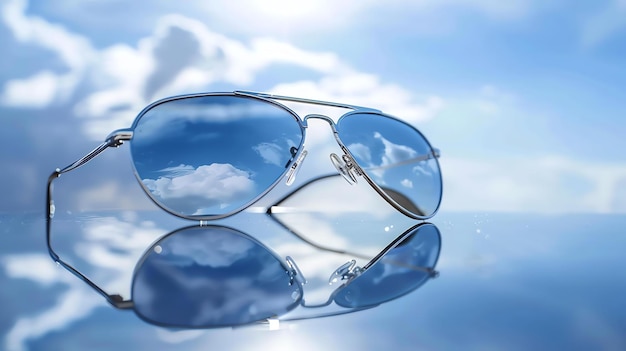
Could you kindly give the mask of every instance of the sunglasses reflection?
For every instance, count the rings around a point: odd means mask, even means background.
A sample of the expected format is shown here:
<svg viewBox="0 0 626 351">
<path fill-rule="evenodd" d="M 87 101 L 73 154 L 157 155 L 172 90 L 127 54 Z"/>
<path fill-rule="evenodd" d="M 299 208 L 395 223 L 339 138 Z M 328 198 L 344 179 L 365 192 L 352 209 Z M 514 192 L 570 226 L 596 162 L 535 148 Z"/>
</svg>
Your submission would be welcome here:
<svg viewBox="0 0 626 351">
<path fill-rule="evenodd" d="M 353 259 L 330 274 L 329 283 L 335 287 L 325 303 L 307 304 L 304 276 L 292 258 L 281 259 L 272 250 L 250 235 L 226 226 L 196 226 L 179 229 L 165 236 L 148 249 L 136 267 L 132 284 L 132 296 L 133 308 L 138 316 L 148 322 L 163 326 L 183 328 L 205 328 L 232 327 L 264 322 L 274 326 L 280 321 L 290 321 L 325 317 L 368 309 L 411 293 L 438 274 L 435 269 L 441 246 L 440 232 L 432 223 L 420 223 L 408 229 L 364 266 L 360 268 Z"/>
<path fill-rule="evenodd" d="M 58 263 L 102 295 L 116 308 L 133 310 L 142 321 L 167 328 L 196 329 L 254 327 L 277 329 L 286 323 L 352 313 L 376 307 L 414 292 L 439 274 L 435 269 L 441 250 L 441 234 L 435 225 L 405 218 L 363 184 L 350 186 L 350 196 L 338 194 L 346 186 L 341 177 L 334 175 L 315 179 L 301 186 L 285 198 L 260 211 L 243 212 L 229 224 L 204 221 L 194 226 L 186 226 L 190 222 L 179 219 L 173 225 L 159 213 L 150 221 L 133 214 L 121 221 L 112 217 L 96 216 L 79 220 L 74 217 L 68 223 L 59 218 L 55 222 L 55 230 L 66 234 L 51 236 L 52 221 L 47 222 L 48 243 L 50 252 Z M 100 279 L 103 275 L 93 274 L 99 283 L 82 273 L 85 269 L 78 266 L 113 268 L 115 278 L 107 282 Z M 397 195 L 396 201 L 410 208 L 410 201 Z M 368 215 L 367 220 L 353 218 L 354 213 Z M 381 223 L 396 223 L 380 229 L 375 227 Z M 52 247 L 59 247 L 63 252 L 59 255 Z"/>
</svg>

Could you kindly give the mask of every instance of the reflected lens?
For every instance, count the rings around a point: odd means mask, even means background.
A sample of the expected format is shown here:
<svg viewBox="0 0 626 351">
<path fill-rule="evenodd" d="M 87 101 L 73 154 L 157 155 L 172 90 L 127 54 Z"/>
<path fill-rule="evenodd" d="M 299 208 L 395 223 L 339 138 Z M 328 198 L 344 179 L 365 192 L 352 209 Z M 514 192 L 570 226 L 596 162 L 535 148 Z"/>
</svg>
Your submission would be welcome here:
<svg viewBox="0 0 626 351">
<path fill-rule="evenodd" d="M 136 268 L 132 286 L 132 298 L 136 313 L 143 319 L 155 324 L 186 328 L 205 328 L 240 325 L 262 320 L 288 312 L 299 304 L 302 294 L 301 286 L 291 280 L 288 268 L 273 254 L 259 242 L 240 232 L 224 227 L 190 227 L 166 236 L 149 249 Z"/>
<path fill-rule="evenodd" d="M 425 283 L 433 275 L 429 269 L 434 269 L 438 259 L 441 245 L 440 233 L 434 225 L 428 223 L 420 225 L 404 234 L 402 238 L 378 259 L 374 260 L 364 267 L 364 271 L 337 291 L 334 299 L 337 304 L 344 307 L 357 308 L 372 306 L 400 297 L 416 289 Z"/>
<path fill-rule="evenodd" d="M 243 96 L 222 94 L 184 97 L 157 103 L 147 108 L 135 122 L 131 151 L 137 175 L 147 192 L 158 205 L 177 215 L 185 217 L 221 217 L 241 210 L 268 191 L 286 173 L 288 164 L 302 144 L 303 132 L 298 118 L 288 110 L 268 101 Z"/>
<path fill-rule="evenodd" d="M 337 129 L 342 142 L 348 149 L 359 166 L 364 170 L 369 181 L 391 200 L 400 206 L 411 216 L 417 218 L 429 218 L 437 211 L 441 200 L 442 188 L 441 174 L 438 162 L 429 143 L 419 131 L 411 126 L 396 119 L 375 113 L 365 113 L 359 112 L 349 114 L 342 117 L 337 124 Z"/>
</svg>

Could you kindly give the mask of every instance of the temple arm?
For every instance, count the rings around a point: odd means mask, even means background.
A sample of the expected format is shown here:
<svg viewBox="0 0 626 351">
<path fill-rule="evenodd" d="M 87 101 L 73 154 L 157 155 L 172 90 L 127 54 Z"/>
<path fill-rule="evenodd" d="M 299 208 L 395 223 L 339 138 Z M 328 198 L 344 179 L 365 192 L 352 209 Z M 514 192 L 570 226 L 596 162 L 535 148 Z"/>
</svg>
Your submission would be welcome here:
<svg viewBox="0 0 626 351">
<path fill-rule="evenodd" d="M 434 147 L 431 152 L 426 154 L 421 155 L 398 162 L 386 165 L 377 166 L 369 167 L 363 167 L 363 169 L 368 170 L 388 169 L 399 166 L 428 160 L 440 157 L 440 150 Z"/>
<path fill-rule="evenodd" d="M 114 294 L 112 295 L 107 293 L 95 283 L 79 271 L 67 263 L 62 260 L 52 247 L 51 238 L 51 230 L 52 218 L 54 217 L 55 209 L 53 198 L 53 182 L 62 174 L 73 170 L 85 164 L 108 148 L 120 146 L 124 141 L 132 139 L 132 131 L 120 130 L 110 134 L 106 141 L 84 156 L 73 163 L 61 169 L 56 169 L 48 178 L 47 185 L 46 208 L 46 239 L 48 251 L 52 259 L 61 266 L 86 283 L 103 296 L 113 306 L 120 309 L 128 309 L 133 307 L 132 301 L 123 299 L 120 295 Z"/>
</svg>

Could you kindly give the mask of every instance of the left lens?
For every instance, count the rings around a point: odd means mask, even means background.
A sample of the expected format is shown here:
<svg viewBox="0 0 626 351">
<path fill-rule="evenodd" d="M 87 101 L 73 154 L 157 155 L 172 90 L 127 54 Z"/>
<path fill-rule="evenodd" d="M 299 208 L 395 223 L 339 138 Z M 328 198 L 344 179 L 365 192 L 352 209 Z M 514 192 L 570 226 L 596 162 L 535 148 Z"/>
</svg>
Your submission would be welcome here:
<svg viewBox="0 0 626 351">
<path fill-rule="evenodd" d="M 131 152 L 137 176 L 147 193 L 158 205 L 172 213 L 184 217 L 212 219 L 227 216 L 243 209 L 265 194 L 287 172 L 289 163 L 293 160 L 303 141 L 303 129 L 297 116 L 279 105 L 262 99 L 230 94 L 213 94 L 207 95 L 178 97 L 156 103 L 142 112 L 134 124 Z"/>
<path fill-rule="evenodd" d="M 191 227 L 173 233 L 156 242 L 146 253 L 136 268 L 132 285 L 132 296 L 135 312 L 143 319 L 151 323 L 170 327 L 193 328 L 207 328 L 242 325 L 284 314 L 297 306 L 302 298 L 301 286 L 293 281 L 288 268 L 269 250 L 248 235 L 226 227 L 212 226 L 208 227 Z"/>
<path fill-rule="evenodd" d="M 414 218 L 423 219 L 431 217 L 438 209 L 442 194 L 442 183 L 439 165 L 432 148 L 423 135 L 415 128 L 394 118 L 376 113 L 356 112 L 344 116 L 337 122 L 337 130 L 342 143 L 346 146 L 356 162 L 366 174 L 368 181 L 391 201 L 401 207 L 404 213 Z"/>
<path fill-rule="evenodd" d="M 346 283 L 343 287 L 339 288 L 333 299 L 340 306 L 352 308 L 359 308 L 377 305 L 397 298 L 411 292 L 422 285 L 433 276 L 435 266 L 439 256 L 441 244 L 440 234 L 437 228 L 429 223 L 424 223 L 410 230 L 401 236 L 398 241 L 389 248 L 379 258 L 374 260 L 364 267 L 362 273 Z"/>
</svg>

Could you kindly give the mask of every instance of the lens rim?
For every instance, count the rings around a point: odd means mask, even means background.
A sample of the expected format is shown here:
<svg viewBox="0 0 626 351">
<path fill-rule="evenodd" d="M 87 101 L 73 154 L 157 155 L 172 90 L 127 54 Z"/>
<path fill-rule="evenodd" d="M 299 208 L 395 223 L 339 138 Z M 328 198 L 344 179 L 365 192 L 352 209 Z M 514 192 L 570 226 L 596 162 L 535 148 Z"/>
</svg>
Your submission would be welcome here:
<svg viewBox="0 0 626 351">
<path fill-rule="evenodd" d="M 336 123 L 337 141 L 344 152 L 349 155 L 356 165 L 360 173 L 366 181 L 376 191 L 392 206 L 405 215 L 411 218 L 422 220 L 430 219 L 436 215 L 441 205 L 443 194 L 443 181 L 441 167 L 437 156 L 433 147 L 426 137 L 416 128 L 410 124 L 391 115 L 379 112 L 371 111 L 356 110 L 347 113 L 341 116 Z M 427 215 L 423 215 L 417 214 L 401 205 L 385 192 L 383 188 L 376 183 L 365 170 L 356 160 L 354 156 L 341 139 L 341 124 L 342 120 L 355 114 L 364 115 L 373 115 L 388 119 L 402 124 L 408 127 L 417 133 L 425 142 L 433 156 L 438 172 L 439 188 L 437 205 L 433 211 Z"/>
<path fill-rule="evenodd" d="M 281 267 L 285 269 L 285 273 L 293 276 L 293 285 L 298 287 L 299 297 L 291 304 L 285 307 L 286 313 L 288 313 L 301 305 L 304 297 L 304 290 L 302 286 L 295 277 L 297 273 L 275 252 L 262 243 L 261 241 L 252 236 L 234 228 L 222 225 L 193 225 L 177 229 L 161 237 L 153 242 L 144 252 L 136 264 L 133 271 L 131 282 L 130 302 L 132 302 L 132 309 L 137 316 L 145 322 L 162 327 L 173 328 L 198 329 L 210 329 L 237 326 L 248 325 L 263 321 L 263 319 L 239 324 L 219 324 L 208 326 L 194 326 L 182 325 L 171 323 L 165 323 L 151 319 L 138 311 L 134 303 L 135 283 L 139 268 L 142 267 L 145 261 L 152 252 L 154 247 L 168 238 L 173 235 L 188 231 L 205 230 L 223 230 L 249 240 L 260 247 L 264 249 L 280 263 Z"/>
<path fill-rule="evenodd" d="M 438 244 L 436 257 L 431 267 L 427 267 L 433 269 L 433 273 L 437 273 L 434 269 L 439 261 L 442 245 L 441 231 L 434 224 L 427 222 L 423 222 L 413 226 L 400 235 L 395 239 L 384 249 L 371 260 L 361 269 L 361 273 L 351 278 L 332 293 L 331 299 L 339 306 L 347 308 L 354 308 L 361 309 L 374 307 L 379 305 L 399 298 L 413 292 L 425 284 L 429 280 L 433 278 L 436 274 L 428 277 L 414 287 L 414 288 L 389 298 L 384 299 L 377 303 L 373 304 L 365 304 L 361 306 L 346 306 L 337 302 L 336 297 L 340 292 L 356 280 L 371 267 L 383 259 L 385 255 L 409 237 L 413 235 L 417 236 L 421 233 L 418 231 L 429 227 L 434 229 L 437 235 Z"/>
<path fill-rule="evenodd" d="M 137 116 L 128 130 L 133 132 L 133 136 L 130 139 L 130 155 L 133 172 L 137 181 L 145 193 L 152 202 L 160 208 L 167 212 L 180 218 L 195 220 L 214 220 L 228 217 L 244 210 L 252 205 L 262 198 L 276 186 L 285 176 L 289 171 L 293 164 L 304 150 L 304 145 L 306 137 L 306 129 L 302 119 L 290 108 L 272 99 L 256 96 L 239 94 L 235 92 L 213 92 L 211 93 L 202 93 L 181 95 L 170 97 L 155 101 L 144 108 Z M 158 106 L 167 103 L 191 98 L 214 97 L 223 97 L 228 96 L 259 101 L 270 104 L 289 113 L 299 126 L 301 137 L 300 144 L 298 145 L 296 154 L 292 156 L 290 162 L 286 165 L 285 169 L 272 184 L 256 196 L 238 208 L 229 212 L 222 214 L 196 215 L 189 215 L 178 212 L 170 208 L 154 197 L 150 191 L 144 184 L 138 172 L 133 152 L 134 148 L 132 142 L 135 137 L 134 132 L 140 121 L 149 111 Z"/>
</svg>

